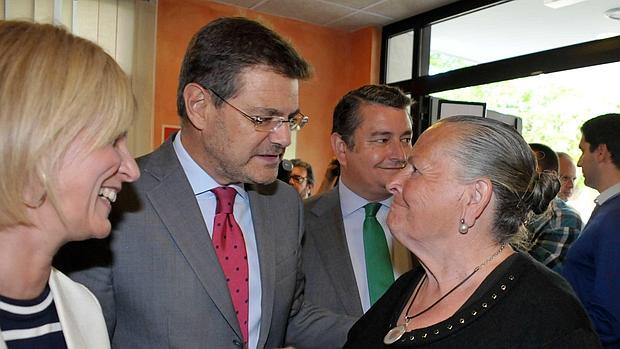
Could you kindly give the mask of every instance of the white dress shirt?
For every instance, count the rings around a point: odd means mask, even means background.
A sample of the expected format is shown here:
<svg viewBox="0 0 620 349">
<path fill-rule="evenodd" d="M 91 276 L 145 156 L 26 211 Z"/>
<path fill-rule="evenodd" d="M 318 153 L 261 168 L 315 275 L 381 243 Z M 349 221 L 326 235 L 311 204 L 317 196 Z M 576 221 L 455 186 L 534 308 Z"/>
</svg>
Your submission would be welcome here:
<svg viewBox="0 0 620 349">
<path fill-rule="evenodd" d="M 229 185 L 237 191 L 233 209 L 233 214 L 243 233 L 248 258 L 249 286 L 248 348 L 256 348 L 260 331 L 261 307 L 262 290 L 261 286 L 260 269 L 257 246 L 248 193 L 244 190 L 243 185 Z M 216 208 L 216 196 L 210 190 L 221 186 L 205 171 L 194 161 L 184 148 L 181 142 L 181 133 L 179 132 L 173 142 L 174 150 L 189 181 L 195 195 L 207 228 L 211 237 Z"/>
</svg>

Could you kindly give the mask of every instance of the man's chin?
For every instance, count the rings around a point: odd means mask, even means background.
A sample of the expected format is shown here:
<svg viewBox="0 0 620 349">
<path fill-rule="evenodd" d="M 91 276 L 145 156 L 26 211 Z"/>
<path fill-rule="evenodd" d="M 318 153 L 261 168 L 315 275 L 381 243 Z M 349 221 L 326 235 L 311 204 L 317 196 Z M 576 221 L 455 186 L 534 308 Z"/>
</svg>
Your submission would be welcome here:
<svg viewBox="0 0 620 349">
<path fill-rule="evenodd" d="M 245 177 L 247 178 L 246 183 L 251 184 L 258 184 L 263 185 L 273 183 L 277 178 L 277 172 L 270 171 L 266 171 L 263 173 L 257 173 L 259 172 L 250 173 Z"/>
</svg>

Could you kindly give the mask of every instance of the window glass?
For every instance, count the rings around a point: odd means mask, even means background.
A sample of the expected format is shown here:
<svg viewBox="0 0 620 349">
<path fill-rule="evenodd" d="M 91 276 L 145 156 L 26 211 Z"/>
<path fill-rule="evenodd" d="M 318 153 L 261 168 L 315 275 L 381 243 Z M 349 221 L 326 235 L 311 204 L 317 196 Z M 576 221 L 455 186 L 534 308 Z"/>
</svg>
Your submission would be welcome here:
<svg viewBox="0 0 620 349">
<path fill-rule="evenodd" d="M 571 45 L 620 35 L 620 23 L 605 16 L 605 11 L 618 6 L 618 0 L 574 1 L 570 2 L 531 0 L 514 0 L 435 24 L 431 26 L 431 43 L 429 75 L 494 61 Z M 570 5 L 557 8 L 548 7 L 544 3 L 561 4 L 571 3 Z"/>
<path fill-rule="evenodd" d="M 386 82 L 391 83 L 411 79 L 412 75 L 413 40 L 414 36 L 413 31 L 410 31 L 394 36 L 388 39 L 387 58 L 387 67 Z"/>
</svg>

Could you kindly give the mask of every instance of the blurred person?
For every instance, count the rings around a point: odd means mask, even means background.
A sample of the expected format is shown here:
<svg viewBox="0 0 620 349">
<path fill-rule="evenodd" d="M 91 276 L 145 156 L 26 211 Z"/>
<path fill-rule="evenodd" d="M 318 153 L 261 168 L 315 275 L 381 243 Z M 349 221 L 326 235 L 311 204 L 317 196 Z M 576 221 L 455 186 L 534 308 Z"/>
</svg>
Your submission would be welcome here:
<svg viewBox="0 0 620 349">
<path fill-rule="evenodd" d="M 563 278 L 534 260 L 526 253 L 514 251 L 512 244 L 518 247 L 525 237 L 523 222 L 530 211 L 541 214 L 560 188 L 555 175 L 545 172 L 537 174 L 535 157 L 527 144 L 514 128 L 492 119 L 469 116 L 456 116 L 443 119 L 426 130 L 415 143 L 406 167 L 387 185 L 395 196 L 388 216 L 388 224 L 393 235 L 418 257 L 421 265 L 400 277 L 387 292 L 350 330 L 345 348 L 535 348 L 599 348 L 600 343 L 581 304 Z"/>
<path fill-rule="evenodd" d="M 310 164 L 300 159 L 292 159 L 291 162 L 293 166 L 292 170 L 290 174 L 288 183 L 294 187 L 300 195 L 302 199 L 307 199 L 312 195 L 312 191 L 314 186 L 314 177 L 312 167 Z"/>
<path fill-rule="evenodd" d="M 285 148 L 291 143 L 291 132 L 301 129 L 309 119 L 299 110 L 299 81 L 310 77 L 310 66 L 280 35 L 256 21 L 239 17 L 221 17 L 205 25 L 191 39 L 181 66 L 177 96 L 177 110 L 181 120 L 181 129 L 157 149 L 138 160 L 143 176 L 120 197 L 112 239 L 107 242 L 107 255 L 95 254 L 85 246 L 74 246 L 91 264 L 71 275 L 91 288 L 101 301 L 114 348 L 273 348 L 288 344 L 303 348 L 335 348 L 341 346 L 353 321 L 316 308 L 303 299 L 304 277 L 301 267 L 302 202 L 292 186 L 275 180 Z"/>
<path fill-rule="evenodd" d="M 567 252 L 571 244 L 579 237 L 583 224 L 578 212 L 557 196 L 551 202 L 547 210 L 540 214 L 532 216 L 527 222 L 526 227 L 529 232 L 529 237 L 530 245 L 528 249 L 529 253 L 537 260 L 555 271 L 560 271 Z M 557 155 L 551 148 L 546 145 L 538 143 L 530 143 L 530 147 L 536 156 L 538 173 L 549 172 L 557 177 L 559 166 L 559 160 Z"/>
<path fill-rule="evenodd" d="M 588 312 L 601 339 L 604 348 L 611 349 L 620 348 L 620 259 L 620 244 L 620 113 L 601 115 L 587 121 L 581 127 L 582 135 L 579 146 L 582 153 L 577 163 L 582 169 L 586 185 L 596 190 L 601 194 L 595 199 L 596 206 L 580 237 L 569 249 L 562 273 L 572 286 Z"/>
<path fill-rule="evenodd" d="M 342 98 L 334 109 L 331 145 L 340 166 L 340 179 L 336 187 L 305 202 L 304 212 L 306 237 L 303 252 L 304 269 L 306 277 L 306 298 L 337 313 L 359 317 L 379 298 L 398 276 L 411 269 L 413 262 L 410 252 L 392 237 L 385 221 L 389 207 L 392 203 L 392 195 L 386 188 L 386 184 L 405 164 L 406 154 L 411 148 L 412 129 L 408 109 L 412 101 L 397 88 L 383 85 L 367 85 L 349 92 Z"/>
<path fill-rule="evenodd" d="M 138 179 L 139 171 L 127 148 L 126 132 L 133 118 L 135 107 L 129 80 L 112 58 L 96 45 L 55 26 L 14 21 L 0 21 L 0 152 L 1 156 L 0 245 L 0 348 L 111 348 L 101 308 L 96 298 L 86 287 L 74 282 L 52 266 L 52 259 L 61 246 L 69 241 L 106 237 L 110 233 L 111 225 L 108 216 L 123 182 L 130 182 Z"/>
<path fill-rule="evenodd" d="M 326 191 L 330 190 L 335 187 L 338 183 L 340 175 L 340 164 L 336 158 L 332 158 L 329 163 L 320 186 L 316 194 L 322 193 Z"/>
<path fill-rule="evenodd" d="M 574 185 L 577 178 L 576 173 L 576 168 L 575 164 L 572 159 L 567 153 L 561 152 L 556 152 L 559 159 L 559 176 L 561 184 L 560 190 L 557 196 L 561 199 L 565 201 L 569 200 L 573 194 L 574 189 Z"/>
</svg>

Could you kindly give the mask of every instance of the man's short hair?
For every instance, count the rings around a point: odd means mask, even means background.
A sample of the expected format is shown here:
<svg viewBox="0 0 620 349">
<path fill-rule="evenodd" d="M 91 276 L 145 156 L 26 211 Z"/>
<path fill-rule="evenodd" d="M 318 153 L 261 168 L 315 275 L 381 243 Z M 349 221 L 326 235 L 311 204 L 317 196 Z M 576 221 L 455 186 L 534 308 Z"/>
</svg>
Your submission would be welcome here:
<svg viewBox="0 0 620 349">
<path fill-rule="evenodd" d="M 529 145 L 532 150 L 535 154 L 538 166 L 540 172 L 547 171 L 554 171 L 559 174 L 559 159 L 557 153 L 548 146 L 543 144 L 537 143 L 530 143 Z"/>
<path fill-rule="evenodd" d="M 292 79 L 306 79 L 310 77 L 310 66 L 295 50 L 292 46 L 276 33 L 258 22 L 242 17 L 224 17 L 211 22 L 202 28 L 193 37 L 187 49 L 181 68 L 177 93 L 177 111 L 182 120 L 187 120 L 183 92 L 186 85 L 193 82 L 197 83 L 214 91 L 223 98 L 227 99 L 235 95 L 241 89 L 239 76 L 245 69 L 256 66 L 263 66 L 267 69 Z M 212 95 L 215 106 L 218 107 L 224 102 Z"/>
<path fill-rule="evenodd" d="M 338 133 L 342 138 L 346 145 L 351 148 L 354 147 L 353 134 L 361 122 L 358 112 L 361 105 L 366 103 L 371 104 L 377 104 L 400 109 L 407 109 L 411 104 L 411 99 L 404 94 L 401 90 L 395 87 L 384 85 L 366 85 L 349 92 L 343 97 L 336 106 L 333 113 L 333 118 L 332 133 Z"/>
<path fill-rule="evenodd" d="M 307 175 L 307 179 L 308 183 L 313 185 L 315 181 L 314 178 L 312 167 L 310 164 L 300 159 L 292 159 L 291 162 L 294 168 L 295 167 L 300 167 L 306 169 Z"/>
<path fill-rule="evenodd" d="M 590 152 L 594 151 L 600 144 L 605 144 L 611 156 L 612 161 L 616 168 L 620 169 L 620 114 L 616 113 L 611 113 L 595 117 L 587 121 L 582 125 L 581 130 L 585 141 L 590 144 Z"/>
</svg>

